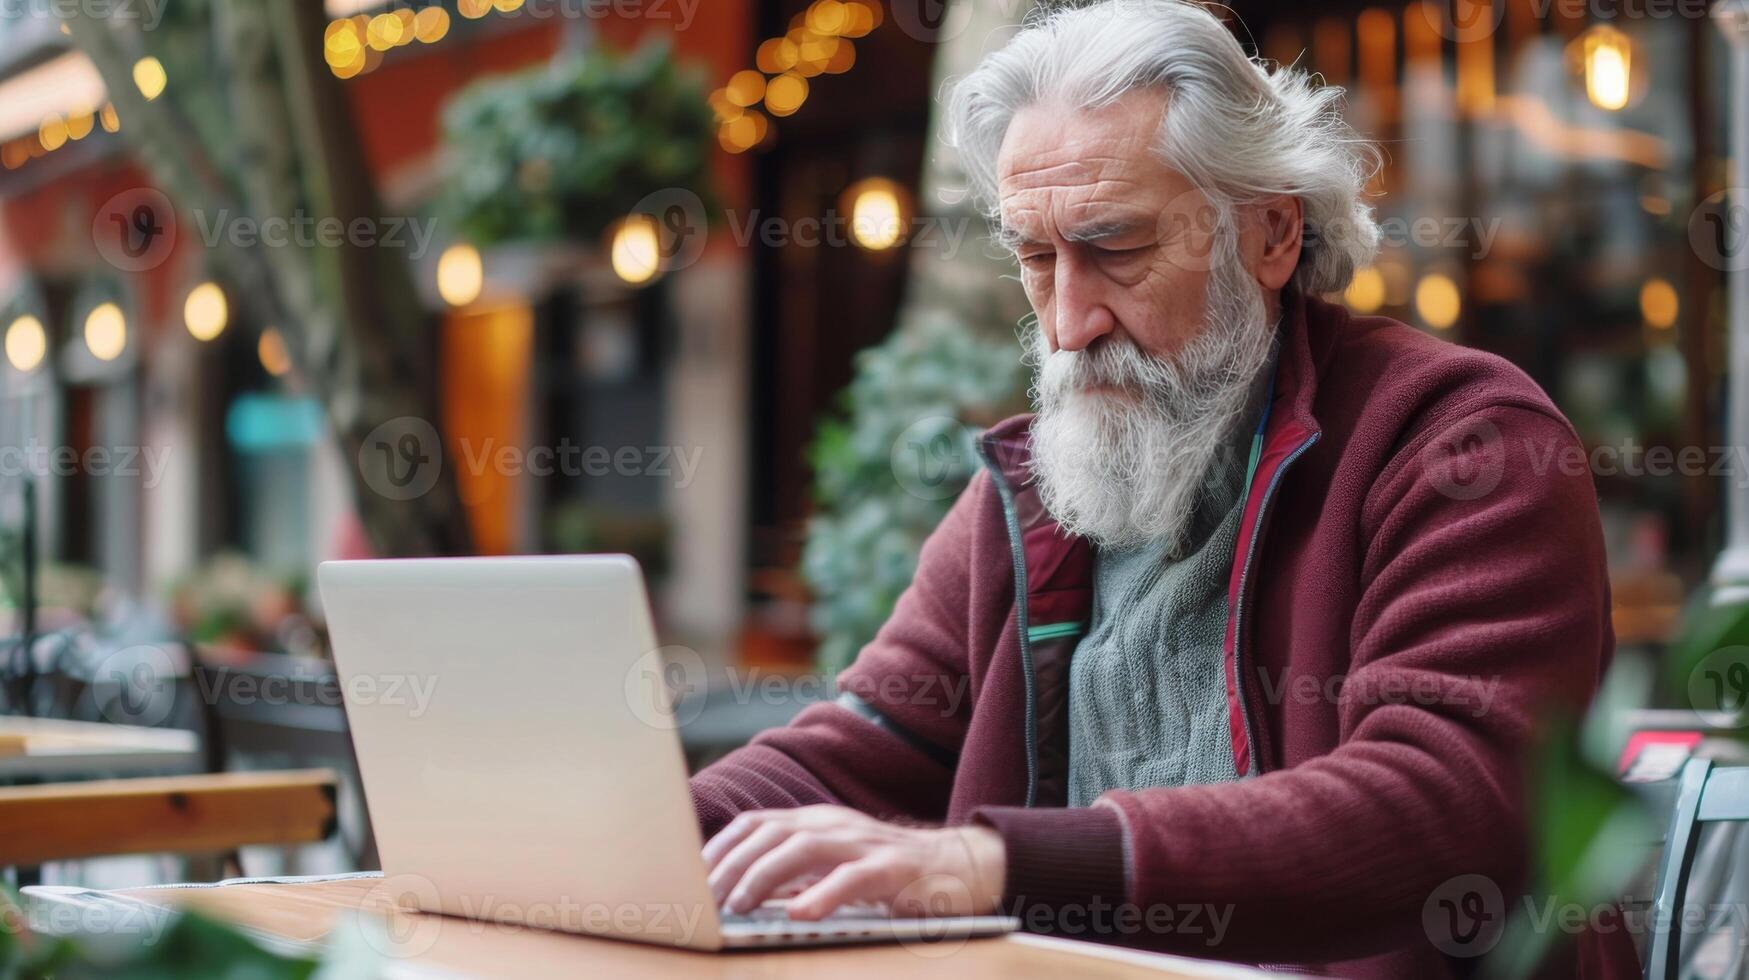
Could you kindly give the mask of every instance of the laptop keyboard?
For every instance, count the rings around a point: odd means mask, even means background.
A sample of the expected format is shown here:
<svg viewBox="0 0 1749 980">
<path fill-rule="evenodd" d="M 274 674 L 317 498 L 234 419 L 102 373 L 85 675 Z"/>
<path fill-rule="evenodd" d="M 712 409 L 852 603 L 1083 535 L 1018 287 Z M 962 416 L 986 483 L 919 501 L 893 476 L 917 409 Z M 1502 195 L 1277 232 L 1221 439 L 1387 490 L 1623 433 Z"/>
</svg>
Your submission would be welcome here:
<svg viewBox="0 0 1749 980">
<path fill-rule="evenodd" d="M 720 912 L 721 923 L 727 927 L 763 926 L 762 931 L 777 929 L 810 932 L 834 930 L 848 922 L 865 922 L 873 918 L 884 922 L 890 919 L 883 907 L 868 904 L 845 906 L 819 922 L 789 920 L 786 907 L 779 903 L 768 903 L 745 913 Z"/>
<path fill-rule="evenodd" d="M 744 914 L 730 913 L 725 911 L 721 913 L 721 922 L 726 925 L 734 925 L 779 922 L 789 922 L 786 909 L 774 906 L 762 906 Z"/>
</svg>

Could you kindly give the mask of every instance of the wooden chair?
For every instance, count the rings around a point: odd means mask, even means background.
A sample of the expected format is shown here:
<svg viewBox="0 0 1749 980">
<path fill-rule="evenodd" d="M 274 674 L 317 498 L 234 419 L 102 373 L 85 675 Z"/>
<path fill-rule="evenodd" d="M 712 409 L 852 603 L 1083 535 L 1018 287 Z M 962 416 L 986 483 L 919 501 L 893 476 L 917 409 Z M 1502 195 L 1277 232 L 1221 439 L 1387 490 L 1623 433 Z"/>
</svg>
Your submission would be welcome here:
<svg viewBox="0 0 1749 980">
<path fill-rule="evenodd" d="M 158 853 L 207 854 L 231 852 L 244 845 L 309 843 L 325 839 L 334 831 L 336 774 L 328 769 L 274 772 L 244 772 L 0 787 L 0 866 L 30 866 L 52 861 L 122 854 Z"/>
<path fill-rule="evenodd" d="M 1666 980 L 1680 976 L 1680 941 L 1683 909 L 1702 824 L 1721 822 L 1749 822 L 1749 767 L 1716 768 L 1708 759 L 1692 759 L 1686 763 L 1680 775 L 1654 894 L 1652 929 L 1647 949 L 1645 972 L 1646 980 Z"/>
</svg>

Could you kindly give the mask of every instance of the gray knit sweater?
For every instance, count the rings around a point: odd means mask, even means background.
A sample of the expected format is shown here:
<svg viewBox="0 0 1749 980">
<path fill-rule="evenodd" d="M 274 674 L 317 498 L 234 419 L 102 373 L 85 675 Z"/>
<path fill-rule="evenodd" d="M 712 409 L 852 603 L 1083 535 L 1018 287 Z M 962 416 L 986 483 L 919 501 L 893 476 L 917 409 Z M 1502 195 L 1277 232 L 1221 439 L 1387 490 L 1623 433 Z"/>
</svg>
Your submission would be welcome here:
<svg viewBox="0 0 1749 980">
<path fill-rule="evenodd" d="M 1175 561 L 1166 556 L 1166 543 L 1152 542 L 1124 550 L 1099 549 L 1095 557 L 1093 608 L 1088 632 L 1078 645 L 1069 670 L 1069 806 L 1087 806 L 1106 790 L 1210 783 L 1235 779 L 1223 667 L 1223 649 L 1229 576 L 1243 505 L 1245 479 L 1255 412 L 1248 423 L 1237 427 L 1225 451 L 1218 456 L 1192 521 L 1186 553 Z"/>
</svg>

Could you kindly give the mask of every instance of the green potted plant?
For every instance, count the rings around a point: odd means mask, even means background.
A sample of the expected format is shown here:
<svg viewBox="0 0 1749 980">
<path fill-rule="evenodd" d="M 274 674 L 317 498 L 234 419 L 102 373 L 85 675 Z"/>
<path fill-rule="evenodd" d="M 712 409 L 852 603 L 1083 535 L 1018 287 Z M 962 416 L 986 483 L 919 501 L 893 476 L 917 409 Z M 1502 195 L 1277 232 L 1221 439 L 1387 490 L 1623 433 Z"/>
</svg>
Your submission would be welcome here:
<svg viewBox="0 0 1749 980">
<path fill-rule="evenodd" d="M 713 121 L 701 75 L 676 63 L 666 42 L 651 42 L 628 54 L 597 47 L 582 53 L 566 53 L 538 68 L 475 83 L 456 96 L 443 113 L 447 177 L 437 206 L 458 236 L 483 249 L 511 242 L 551 246 L 592 245 L 650 195 L 683 190 L 706 200 Z"/>
<path fill-rule="evenodd" d="M 858 356 L 856 376 L 842 395 L 843 415 L 823 421 L 809 455 L 815 477 L 816 514 L 809 522 L 801 569 L 815 597 L 810 613 L 811 626 L 820 638 L 819 664 L 825 670 L 842 669 L 874 635 L 913 576 L 922 542 L 940 521 L 980 465 L 973 442 L 984 427 L 1024 407 L 1025 371 L 1014 341 L 968 330 L 951 314 L 934 310 Z"/>
</svg>

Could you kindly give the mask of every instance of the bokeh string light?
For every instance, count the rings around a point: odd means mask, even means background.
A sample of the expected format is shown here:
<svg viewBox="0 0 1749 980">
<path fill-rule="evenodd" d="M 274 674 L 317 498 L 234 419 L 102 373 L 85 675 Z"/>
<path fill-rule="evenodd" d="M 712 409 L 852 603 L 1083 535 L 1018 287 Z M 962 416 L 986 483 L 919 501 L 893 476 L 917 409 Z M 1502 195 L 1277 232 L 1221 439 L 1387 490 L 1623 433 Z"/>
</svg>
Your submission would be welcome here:
<svg viewBox="0 0 1749 980">
<path fill-rule="evenodd" d="M 737 71 L 723 87 L 711 93 L 709 101 L 717 116 L 719 144 L 729 153 L 741 154 L 763 143 L 774 130 L 769 117 L 788 117 L 801 110 L 811 91 L 809 79 L 825 74 L 843 74 L 856 64 L 854 40 L 866 36 L 883 22 L 880 6 L 863 0 L 817 0 L 792 18 L 784 36 L 766 39 L 756 48 L 755 68 Z"/>
<path fill-rule="evenodd" d="M 414 44 L 436 44 L 449 36 L 453 19 L 448 9 L 439 2 L 421 8 L 403 7 L 375 14 L 359 13 L 329 21 L 324 34 L 324 58 L 331 72 L 338 78 L 347 79 L 370 73 L 378 67 L 388 51 Z M 458 0 L 455 12 L 464 19 L 475 20 L 494 12 L 511 13 L 523 6 L 521 0 Z"/>
<path fill-rule="evenodd" d="M 35 132 L 0 143 L 0 166 L 7 170 L 15 170 L 29 161 L 65 148 L 84 140 L 99 128 L 108 133 L 119 132 L 120 122 L 113 105 L 107 103 L 99 109 L 80 107 L 65 113 L 52 113 L 44 117 Z"/>
</svg>

